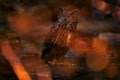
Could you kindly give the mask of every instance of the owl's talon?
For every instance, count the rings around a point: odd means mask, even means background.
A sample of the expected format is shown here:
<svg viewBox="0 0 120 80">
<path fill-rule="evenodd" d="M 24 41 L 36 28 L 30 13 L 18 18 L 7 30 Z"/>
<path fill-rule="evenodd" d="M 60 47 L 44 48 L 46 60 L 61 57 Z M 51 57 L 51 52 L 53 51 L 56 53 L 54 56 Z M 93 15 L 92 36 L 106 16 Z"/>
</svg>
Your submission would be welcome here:
<svg viewBox="0 0 120 80">
<path fill-rule="evenodd" d="M 53 61 L 49 61 L 48 63 L 53 65 L 57 64 L 57 60 L 55 58 Z"/>
</svg>

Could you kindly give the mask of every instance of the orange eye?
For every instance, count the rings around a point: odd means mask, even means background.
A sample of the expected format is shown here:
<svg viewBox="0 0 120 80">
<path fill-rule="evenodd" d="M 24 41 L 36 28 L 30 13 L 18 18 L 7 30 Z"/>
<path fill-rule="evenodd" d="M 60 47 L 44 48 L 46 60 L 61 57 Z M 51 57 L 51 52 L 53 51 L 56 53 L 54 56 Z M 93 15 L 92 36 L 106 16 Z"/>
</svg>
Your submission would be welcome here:
<svg viewBox="0 0 120 80">
<path fill-rule="evenodd" d="M 67 18 L 70 19 L 73 17 L 70 15 L 68 15 Z"/>
</svg>

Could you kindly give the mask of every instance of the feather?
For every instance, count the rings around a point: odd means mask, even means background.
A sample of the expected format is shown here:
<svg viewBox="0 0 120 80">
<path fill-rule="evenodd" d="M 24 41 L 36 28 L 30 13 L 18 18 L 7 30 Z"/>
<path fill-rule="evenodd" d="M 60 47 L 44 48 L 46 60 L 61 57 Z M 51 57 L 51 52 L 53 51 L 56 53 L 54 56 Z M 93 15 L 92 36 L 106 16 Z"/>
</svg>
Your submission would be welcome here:
<svg viewBox="0 0 120 80">
<path fill-rule="evenodd" d="M 74 39 L 75 36 L 77 31 L 77 22 L 71 19 L 67 18 L 68 17 L 63 15 L 65 14 L 63 14 L 65 10 L 63 8 L 61 13 L 60 11 L 60 13 L 59 17 L 58 22 L 55 23 L 48 33 L 44 42 L 43 48 L 42 51 L 41 59 L 43 59 L 47 64 L 49 61 L 53 61 L 55 59 L 58 61 L 62 60 L 64 57 L 64 56 L 70 47 L 73 39 Z M 63 18 L 64 16 L 67 20 L 65 21 L 61 19 L 65 19 Z M 67 12 L 66 10 L 66 14 L 68 13 L 69 16 L 69 11 Z M 75 10 L 74 14 L 76 12 L 76 8 Z M 71 13 L 70 16 L 72 16 Z"/>
</svg>

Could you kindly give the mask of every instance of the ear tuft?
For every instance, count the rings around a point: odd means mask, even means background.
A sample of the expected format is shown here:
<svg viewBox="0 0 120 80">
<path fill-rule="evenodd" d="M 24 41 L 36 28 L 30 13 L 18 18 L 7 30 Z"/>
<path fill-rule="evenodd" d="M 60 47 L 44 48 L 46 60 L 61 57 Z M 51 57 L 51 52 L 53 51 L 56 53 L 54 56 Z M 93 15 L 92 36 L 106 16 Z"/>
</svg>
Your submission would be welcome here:
<svg viewBox="0 0 120 80">
<path fill-rule="evenodd" d="M 79 12 L 79 9 L 73 9 L 70 13 L 71 15 L 77 12 Z"/>
<path fill-rule="evenodd" d="M 64 8 L 63 7 L 59 7 L 60 14 L 63 14 Z"/>
</svg>

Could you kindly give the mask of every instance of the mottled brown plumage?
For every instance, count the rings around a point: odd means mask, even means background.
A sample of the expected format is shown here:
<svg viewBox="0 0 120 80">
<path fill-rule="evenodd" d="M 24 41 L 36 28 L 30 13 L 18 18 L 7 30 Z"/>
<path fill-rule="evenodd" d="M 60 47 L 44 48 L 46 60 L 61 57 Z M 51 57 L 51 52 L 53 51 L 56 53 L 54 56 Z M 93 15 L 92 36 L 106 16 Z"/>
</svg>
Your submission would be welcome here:
<svg viewBox="0 0 120 80">
<path fill-rule="evenodd" d="M 50 61 L 53 61 L 55 59 L 58 61 L 62 60 L 62 58 L 63 58 L 70 47 L 73 40 L 76 34 L 77 30 L 77 25 L 78 17 L 75 16 L 78 14 L 79 10 L 77 9 L 69 10 L 71 11 L 61 8 L 60 7 L 60 12 L 58 18 L 58 20 L 52 28 L 51 28 L 46 37 L 43 47 L 41 58 L 42 59 L 47 63 Z"/>
</svg>

